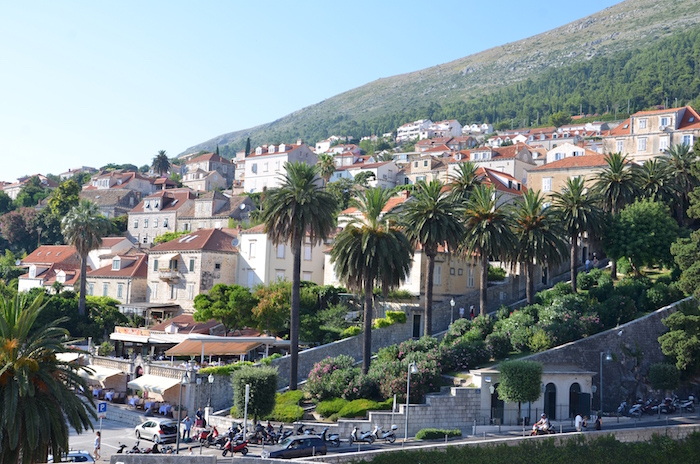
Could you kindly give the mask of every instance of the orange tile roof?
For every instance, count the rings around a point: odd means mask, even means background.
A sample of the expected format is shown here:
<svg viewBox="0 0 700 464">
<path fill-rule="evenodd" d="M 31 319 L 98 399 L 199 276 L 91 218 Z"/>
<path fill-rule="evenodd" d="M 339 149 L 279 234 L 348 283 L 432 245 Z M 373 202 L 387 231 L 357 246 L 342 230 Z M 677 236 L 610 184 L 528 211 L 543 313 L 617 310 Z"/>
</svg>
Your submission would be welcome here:
<svg viewBox="0 0 700 464">
<path fill-rule="evenodd" d="M 211 152 L 210 153 L 206 153 L 189 160 L 186 164 L 190 164 L 191 163 L 207 161 L 218 162 L 226 164 L 231 164 L 231 161 L 215 153 Z"/>
<path fill-rule="evenodd" d="M 150 253 L 163 253 L 177 251 L 189 251 L 200 250 L 229 252 L 238 252 L 238 247 L 233 245 L 232 241 L 235 237 L 229 233 L 218 229 L 200 229 L 165 243 L 158 244 L 150 249 Z"/>
<path fill-rule="evenodd" d="M 696 111 L 690 106 L 685 106 L 686 110 L 681 121 L 679 125 L 679 130 L 700 129 L 700 117 Z"/>
<path fill-rule="evenodd" d="M 544 171 L 556 169 L 565 169 L 577 167 L 591 167 L 604 166 L 607 164 L 605 160 L 605 155 L 599 154 L 592 152 L 596 154 L 589 154 L 582 156 L 569 157 L 540 166 L 531 170 L 532 171 Z"/>
<path fill-rule="evenodd" d="M 408 194 L 400 194 L 392 197 L 388 200 L 385 206 L 382 210 L 383 213 L 387 213 L 396 207 L 404 203 L 408 198 Z M 350 207 L 339 213 L 342 215 L 349 215 L 357 213 L 358 209 L 354 207 Z"/>
<path fill-rule="evenodd" d="M 129 212 L 134 213 L 145 212 L 144 208 L 145 200 L 155 198 L 162 198 L 161 212 L 174 211 L 179 209 L 190 199 L 194 199 L 195 197 L 194 193 L 189 189 L 169 189 L 167 190 L 161 190 L 144 198 L 141 202 Z"/>
<path fill-rule="evenodd" d="M 629 118 L 614 128 L 608 131 L 608 136 L 617 136 L 630 135 L 631 131 L 630 127 L 631 123 L 631 119 Z"/>
<path fill-rule="evenodd" d="M 143 254 L 128 256 L 120 255 L 122 263 L 119 270 L 113 270 L 111 263 L 103 267 L 87 273 L 87 277 L 127 277 L 146 278 L 148 270 L 148 262 L 147 255 Z"/>
<path fill-rule="evenodd" d="M 29 255 L 22 260 L 23 265 L 40 264 L 71 263 L 80 264 L 80 259 L 74 246 L 66 245 L 42 245 Z"/>
<path fill-rule="evenodd" d="M 522 195 L 526 189 L 524 185 L 513 177 L 505 173 L 487 168 L 481 167 L 477 169 L 476 174 L 482 178 L 482 182 L 487 185 L 492 185 L 495 189 L 499 191 L 517 195 Z M 521 185 L 520 189 L 509 187 L 498 177 L 504 178 L 505 181 L 509 181 L 516 185 Z"/>
</svg>

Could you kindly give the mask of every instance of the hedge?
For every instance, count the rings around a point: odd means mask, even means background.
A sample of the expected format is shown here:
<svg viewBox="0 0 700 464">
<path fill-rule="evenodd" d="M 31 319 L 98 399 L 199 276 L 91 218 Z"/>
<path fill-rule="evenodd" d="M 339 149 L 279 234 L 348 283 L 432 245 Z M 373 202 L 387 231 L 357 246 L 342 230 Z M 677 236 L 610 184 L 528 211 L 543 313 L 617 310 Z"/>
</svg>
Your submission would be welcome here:
<svg viewBox="0 0 700 464">
<path fill-rule="evenodd" d="M 368 410 L 390 410 L 393 404 L 393 397 L 383 402 L 378 402 L 365 399 L 360 399 L 349 402 L 338 412 L 339 417 L 347 418 L 366 417 Z"/>
<path fill-rule="evenodd" d="M 316 407 L 316 412 L 322 416 L 326 418 L 330 417 L 334 414 L 338 413 L 348 404 L 347 400 L 340 398 L 331 399 L 319 402 Z"/>
<path fill-rule="evenodd" d="M 251 366 L 255 363 L 248 361 L 238 362 L 232 364 L 228 364 L 223 366 L 213 366 L 200 369 L 198 373 L 201 375 L 210 375 L 208 374 L 230 376 L 234 372 L 238 370 L 244 366 Z"/>
<path fill-rule="evenodd" d="M 264 417 L 265 420 L 272 420 L 282 422 L 293 422 L 303 416 L 303 409 L 298 406 L 298 402 L 303 399 L 304 393 L 299 390 L 294 390 L 292 391 L 288 391 L 282 394 L 277 394 L 273 411 L 269 416 Z"/>
<path fill-rule="evenodd" d="M 455 429 L 451 430 L 445 429 L 428 428 L 424 428 L 417 433 L 415 437 L 418 440 L 423 440 L 444 439 L 446 435 L 448 438 L 461 437 L 462 433 L 460 429 Z"/>
</svg>

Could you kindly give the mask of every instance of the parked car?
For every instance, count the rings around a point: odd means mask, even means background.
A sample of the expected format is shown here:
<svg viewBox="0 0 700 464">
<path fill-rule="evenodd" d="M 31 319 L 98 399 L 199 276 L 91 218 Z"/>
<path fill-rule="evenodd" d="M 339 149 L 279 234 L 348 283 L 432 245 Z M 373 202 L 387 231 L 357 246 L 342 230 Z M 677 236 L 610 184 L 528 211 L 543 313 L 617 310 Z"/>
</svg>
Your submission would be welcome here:
<svg viewBox="0 0 700 464">
<path fill-rule="evenodd" d="M 265 448 L 261 455 L 262 458 L 290 458 L 307 457 L 315 455 L 325 455 L 327 451 L 326 444 L 320 436 L 316 435 L 299 435 L 297 436 L 291 436 L 285 439 L 277 445 Z"/>
<path fill-rule="evenodd" d="M 169 440 L 176 440 L 178 427 L 176 422 L 170 419 L 151 419 L 135 427 L 135 435 L 137 439 L 143 438 L 148 440 L 152 440 L 155 443 L 163 443 Z"/>
<path fill-rule="evenodd" d="M 81 450 L 71 450 L 66 454 L 62 456 L 61 462 L 83 462 L 94 463 L 95 461 L 91 454 L 87 451 Z M 49 455 L 47 461 L 49 464 L 54 462 L 52 455 Z"/>
</svg>

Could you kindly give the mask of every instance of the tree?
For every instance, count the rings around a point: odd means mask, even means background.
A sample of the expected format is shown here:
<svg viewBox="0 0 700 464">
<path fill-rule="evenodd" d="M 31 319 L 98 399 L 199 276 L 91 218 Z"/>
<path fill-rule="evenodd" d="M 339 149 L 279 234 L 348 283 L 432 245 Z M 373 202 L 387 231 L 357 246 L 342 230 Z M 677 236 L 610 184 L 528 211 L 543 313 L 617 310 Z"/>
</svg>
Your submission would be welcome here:
<svg viewBox="0 0 700 464">
<path fill-rule="evenodd" d="M 456 212 L 456 203 L 448 191 L 443 190 L 444 184 L 437 180 L 427 183 L 421 180 L 416 184 L 413 197 L 403 203 L 400 213 L 401 220 L 406 228 L 406 234 L 415 246 L 420 245 L 427 259 L 423 285 L 425 290 L 424 309 L 425 313 L 424 328 L 424 335 L 428 336 L 432 335 L 432 315 L 433 293 L 435 259 L 440 245 L 449 251 L 457 249 L 464 232 L 463 226 Z"/>
<path fill-rule="evenodd" d="M 364 293 L 363 363 L 362 372 L 368 374 L 371 355 L 371 331 L 373 315 L 373 291 L 376 283 L 381 282 L 382 289 L 385 293 L 391 288 L 397 287 L 408 274 L 412 263 L 413 250 L 408 239 L 394 221 L 384 216 L 384 210 L 391 196 L 389 191 L 379 188 L 370 188 L 356 194 L 351 203 L 358 211 L 361 217 L 350 221 L 340 233 L 336 236 L 330 253 L 335 272 L 351 289 Z"/>
<path fill-rule="evenodd" d="M 686 377 L 693 378 L 700 374 L 700 310 L 696 301 L 687 301 L 679 305 L 676 311 L 662 321 L 669 330 L 658 338 L 663 353 L 673 359 L 676 367 Z"/>
<path fill-rule="evenodd" d="M 128 324 L 129 320 L 124 314 L 120 312 L 118 307 L 119 301 L 109 297 L 86 296 L 86 302 L 90 307 L 90 317 L 96 326 L 101 328 L 104 339 L 109 339 L 109 335 L 114 331 L 114 327 L 118 325 L 124 325 Z"/>
<path fill-rule="evenodd" d="M 518 420 L 521 416 L 521 404 L 524 402 L 533 402 L 540 398 L 541 392 L 542 365 L 536 362 L 521 360 L 515 360 L 511 361 L 503 361 L 497 366 L 500 373 L 500 382 L 498 386 L 498 395 L 501 400 L 508 402 L 518 402 Z"/>
<path fill-rule="evenodd" d="M 51 214 L 58 218 L 61 218 L 67 214 L 70 210 L 72 208 L 78 204 L 80 200 L 79 196 L 81 189 L 79 185 L 72 179 L 68 179 L 60 184 L 52 193 L 48 201 L 48 204 Z"/>
<path fill-rule="evenodd" d="M 85 308 L 85 303 L 87 271 L 87 258 L 90 251 L 99 247 L 102 243 L 102 238 L 110 227 L 110 223 L 105 217 L 101 215 L 96 204 L 86 200 L 82 200 L 77 206 L 73 207 L 63 219 L 62 224 L 63 235 L 68 242 L 75 247 L 77 252 L 81 259 L 80 284 L 79 309 L 79 315 L 83 317 L 86 313 Z"/>
<path fill-rule="evenodd" d="M 566 246 L 563 237 L 563 231 L 558 225 L 554 210 L 543 206 L 544 200 L 540 192 L 531 189 L 525 191 L 520 199 L 516 201 L 513 211 L 513 229 L 516 241 L 516 246 L 511 253 L 514 260 L 525 264 L 526 276 L 526 292 L 527 302 L 530 306 L 535 303 L 534 278 L 534 269 L 535 261 L 542 262 L 557 263 L 561 261 Z"/>
<path fill-rule="evenodd" d="M 680 372 L 674 364 L 666 363 L 653 363 L 649 369 L 649 380 L 653 389 L 665 392 L 675 390 L 678 386 L 680 382 Z"/>
<path fill-rule="evenodd" d="M 289 317 L 291 304 L 291 283 L 286 281 L 279 281 L 266 286 L 257 286 L 254 292 L 254 296 L 257 300 L 257 304 L 252 310 L 253 317 L 258 329 L 268 334 L 279 334 L 285 330 L 289 321 Z"/>
<path fill-rule="evenodd" d="M 353 177 L 353 182 L 358 186 L 364 187 L 368 187 L 369 181 L 377 179 L 374 172 L 366 171 L 362 171 Z"/>
<path fill-rule="evenodd" d="M 489 257 L 505 257 L 515 247 L 516 239 L 510 227 L 511 220 L 507 210 L 500 201 L 500 197 L 492 186 L 479 185 L 473 191 L 461 212 L 466 232 L 462 248 L 467 256 L 478 255 L 481 261 L 480 296 L 480 314 L 485 315 L 487 307 L 487 289 Z"/>
<path fill-rule="evenodd" d="M 231 384 L 234 392 L 234 406 L 239 417 L 243 417 L 245 410 L 245 397 L 246 385 L 249 385 L 248 414 L 254 418 L 254 422 L 258 422 L 258 418 L 268 416 L 273 410 L 275 405 L 278 377 L 277 369 L 269 366 L 261 366 L 257 367 L 249 366 L 243 366 L 239 369 L 233 372 Z"/>
<path fill-rule="evenodd" d="M 558 128 L 564 125 L 571 123 L 571 117 L 568 113 L 561 111 L 554 113 L 550 116 L 549 120 L 550 124 Z"/>
<path fill-rule="evenodd" d="M 245 150 L 245 157 L 246 157 L 250 154 L 251 150 L 251 144 L 250 137 L 247 137 L 246 141 Z"/>
<path fill-rule="evenodd" d="M 649 200 L 641 200 L 627 206 L 614 219 L 605 236 L 603 245 L 606 253 L 613 259 L 628 258 L 636 276 L 641 275 L 641 267 L 660 264 L 670 267 L 673 262 L 670 247 L 678 237 L 679 229 L 677 223 L 671 218 L 667 205 Z"/>
<path fill-rule="evenodd" d="M 668 167 L 668 164 L 662 162 L 657 158 L 650 160 L 646 160 L 643 164 L 637 171 L 637 182 L 639 189 L 640 196 L 665 203 L 669 204 L 676 194 L 676 187 L 672 181 Z"/>
<path fill-rule="evenodd" d="M 592 235 L 597 235 L 601 228 L 603 213 L 598 206 L 598 200 L 594 194 L 587 192 L 582 176 L 568 179 L 562 191 L 553 193 L 554 210 L 561 225 L 568 234 L 570 245 L 570 276 L 573 293 L 577 293 L 578 247 L 578 240 L 584 232 L 588 232 Z"/>
<path fill-rule="evenodd" d="M 293 269 L 290 324 L 290 390 L 297 390 L 298 350 L 300 270 L 301 264 L 302 240 L 307 239 L 311 245 L 324 242 L 329 237 L 335 226 L 334 213 L 336 208 L 335 199 L 317 184 L 317 168 L 302 162 L 287 163 L 285 165 L 286 174 L 279 187 L 267 190 L 261 215 L 266 232 L 274 244 L 290 243 L 293 256 Z"/>
<path fill-rule="evenodd" d="M 353 192 L 357 187 L 353 180 L 346 178 L 341 178 L 336 181 L 328 183 L 325 190 L 333 196 L 338 206 L 338 211 L 341 211 L 347 208 L 351 199 Z"/>
<path fill-rule="evenodd" d="M 0 215 L 2 215 L 12 210 L 13 206 L 12 200 L 4 191 L 0 191 Z"/>
<path fill-rule="evenodd" d="M 449 184 L 451 193 L 456 201 L 461 203 L 466 202 L 469 196 L 476 186 L 481 184 L 481 180 L 477 173 L 478 168 L 475 164 L 469 161 L 467 161 L 457 165 L 456 173 L 450 175 L 450 182 Z"/>
<path fill-rule="evenodd" d="M 627 162 L 627 156 L 620 153 L 608 153 L 604 158 L 606 162 L 606 166 L 596 177 L 593 191 L 600 199 L 604 210 L 609 212 L 614 216 L 627 204 L 631 203 L 635 199 L 637 192 L 637 186 L 635 182 L 635 173 L 632 169 L 632 165 Z M 617 279 L 617 265 L 616 260 L 612 259 L 611 268 L 611 278 Z"/>
<path fill-rule="evenodd" d="M 226 336 L 232 330 L 246 328 L 252 321 L 252 309 L 257 303 L 257 299 L 253 296 L 248 288 L 240 285 L 228 285 L 220 283 L 213 286 L 211 290 L 207 293 L 201 293 L 195 297 L 194 302 L 195 312 L 193 316 L 196 321 L 205 322 L 211 319 L 215 319 L 224 326 Z"/>
<path fill-rule="evenodd" d="M 27 294 L 10 299 L 0 297 L 0 462 L 29 464 L 37 462 L 46 462 L 48 453 L 58 457 L 69 450 L 69 426 L 79 433 L 93 427 L 91 419 L 96 417 L 91 396 L 84 402 L 71 390 L 70 386 L 80 386 L 87 390 L 86 381 L 79 376 L 72 365 L 56 360 L 56 354 L 68 351 L 63 343 L 69 332 L 56 326 L 63 320 L 55 320 L 44 326 L 34 325 L 42 310 L 43 293 L 30 301 Z"/>
<path fill-rule="evenodd" d="M 691 147 L 686 144 L 676 144 L 666 150 L 667 157 L 662 158 L 662 162 L 666 167 L 675 187 L 676 209 L 677 220 L 679 225 L 683 226 L 686 212 L 689 202 L 689 195 L 699 184 L 698 179 L 693 171 L 698 159 L 698 153 L 691 151 Z"/>
<path fill-rule="evenodd" d="M 320 154 L 317 161 L 318 169 L 320 177 L 324 180 L 324 185 L 327 185 L 331 177 L 336 169 L 334 160 L 332 155 L 328 154 Z"/>
<path fill-rule="evenodd" d="M 17 210 L 8 212 L 0 217 L 0 230 L 9 243 L 12 250 L 16 252 L 23 250 L 31 250 L 35 249 L 38 239 L 37 232 L 33 225 L 37 213 L 35 209 L 23 207 Z"/>
<path fill-rule="evenodd" d="M 34 176 L 30 179 L 29 179 L 21 189 L 14 202 L 16 208 L 25 207 L 32 207 L 37 205 L 38 203 L 49 195 L 49 189 L 47 189 L 42 186 L 38 176 Z"/>
<path fill-rule="evenodd" d="M 155 172 L 162 176 L 166 174 L 170 168 L 171 164 L 165 150 L 159 150 L 156 156 L 154 156 L 151 166 Z"/>
</svg>

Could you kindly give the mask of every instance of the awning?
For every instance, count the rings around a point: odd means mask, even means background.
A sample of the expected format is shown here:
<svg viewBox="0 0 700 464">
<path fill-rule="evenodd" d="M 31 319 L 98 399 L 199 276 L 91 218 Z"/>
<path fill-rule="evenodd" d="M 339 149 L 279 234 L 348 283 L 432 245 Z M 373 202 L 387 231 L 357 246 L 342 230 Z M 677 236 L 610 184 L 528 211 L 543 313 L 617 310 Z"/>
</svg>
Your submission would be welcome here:
<svg viewBox="0 0 700 464">
<path fill-rule="evenodd" d="M 88 382 L 99 385 L 105 388 L 116 388 L 124 386 L 125 378 L 123 378 L 126 374 L 120 370 L 97 365 L 84 366 L 93 372 L 88 372 L 87 370 L 82 368 L 78 370 L 80 376 L 88 380 Z"/>
<path fill-rule="evenodd" d="M 251 351 L 262 345 L 261 341 L 238 341 L 234 338 L 218 341 L 202 339 L 188 339 L 165 351 L 165 356 L 196 356 L 201 355 L 205 356 L 214 355 L 222 356 L 229 355 L 246 355 Z"/>
<path fill-rule="evenodd" d="M 59 361 L 66 362 L 77 362 L 86 355 L 86 353 L 74 352 L 65 352 L 63 353 L 57 353 L 55 358 Z"/>
<path fill-rule="evenodd" d="M 149 339 L 149 336 L 137 335 L 128 334 L 122 333 L 114 332 L 110 334 L 110 339 L 120 341 L 140 343 L 148 343 Z"/>
<path fill-rule="evenodd" d="M 160 267 L 160 263 L 168 262 L 180 256 L 180 253 L 170 253 L 168 254 L 158 255 L 152 254 L 152 258 L 159 261 L 159 265 Z"/>
<path fill-rule="evenodd" d="M 176 379 L 152 375 L 144 375 L 129 382 L 127 385 L 130 389 L 146 391 L 157 393 L 163 395 L 166 391 L 180 383 L 180 379 Z"/>
</svg>

